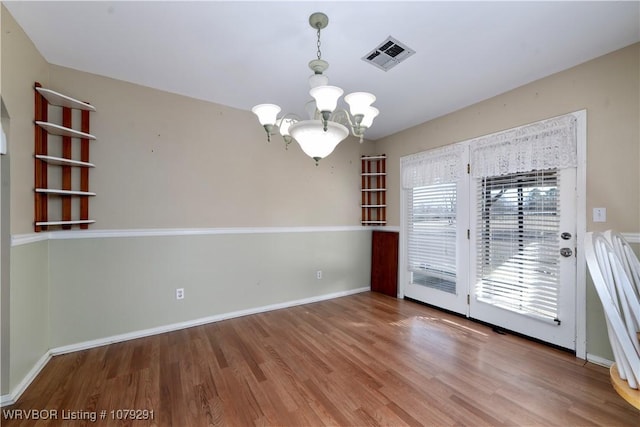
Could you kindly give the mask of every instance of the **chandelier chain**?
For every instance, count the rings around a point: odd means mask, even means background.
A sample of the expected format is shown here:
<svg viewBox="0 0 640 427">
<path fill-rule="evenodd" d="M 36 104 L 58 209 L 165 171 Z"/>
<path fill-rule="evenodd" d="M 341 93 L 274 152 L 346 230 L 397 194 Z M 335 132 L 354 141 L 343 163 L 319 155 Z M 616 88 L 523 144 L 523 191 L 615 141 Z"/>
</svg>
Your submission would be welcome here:
<svg viewBox="0 0 640 427">
<path fill-rule="evenodd" d="M 321 48 L 320 33 L 321 31 L 319 27 L 317 30 L 317 59 L 320 60 L 321 58 Z"/>
</svg>

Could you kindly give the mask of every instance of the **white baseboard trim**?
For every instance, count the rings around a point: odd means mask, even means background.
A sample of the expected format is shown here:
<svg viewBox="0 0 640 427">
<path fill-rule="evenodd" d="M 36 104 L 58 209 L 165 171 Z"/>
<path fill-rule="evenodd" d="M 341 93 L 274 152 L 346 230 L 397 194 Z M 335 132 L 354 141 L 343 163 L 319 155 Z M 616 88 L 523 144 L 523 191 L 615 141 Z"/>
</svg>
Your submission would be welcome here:
<svg viewBox="0 0 640 427">
<path fill-rule="evenodd" d="M 614 362 L 610 360 L 591 354 L 587 353 L 587 361 L 607 368 L 610 368 Z"/>
<path fill-rule="evenodd" d="M 51 359 L 52 355 L 50 351 L 47 351 L 38 361 L 11 393 L 0 396 L 0 407 L 2 407 L 14 404 L 31 383 Z"/>
<path fill-rule="evenodd" d="M 0 396 L 0 408 L 15 403 L 51 358 L 53 356 L 89 349 L 101 346 L 174 331 L 244 316 L 323 301 L 370 291 L 370 285 L 359 288 L 353 289 L 280 303 L 215 315 L 183 322 L 122 334 L 50 349 L 36 364 L 11 394 Z"/>
</svg>

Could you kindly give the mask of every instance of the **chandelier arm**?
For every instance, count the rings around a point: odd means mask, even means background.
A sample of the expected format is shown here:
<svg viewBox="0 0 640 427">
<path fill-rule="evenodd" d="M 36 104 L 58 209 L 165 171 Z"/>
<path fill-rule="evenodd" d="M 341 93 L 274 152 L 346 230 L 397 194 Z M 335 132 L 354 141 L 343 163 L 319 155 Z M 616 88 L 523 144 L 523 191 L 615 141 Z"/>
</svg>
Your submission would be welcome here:
<svg viewBox="0 0 640 427">
<path fill-rule="evenodd" d="M 342 109 L 336 109 L 331 115 L 329 119 L 329 120 L 340 123 L 346 126 L 353 127 L 353 123 L 351 119 L 350 115 L 346 110 Z"/>
<path fill-rule="evenodd" d="M 291 119 L 296 121 L 300 121 L 301 119 L 297 114 L 293 113 L 287 113 L 277 120 L 277 123 L 282 123 L 283 120 L 287 119 Z"/>
<path fill-rule="evenodd" d="M 294 124 L 302 120 L 297 114 L 293 113 L 287 113 L 277 120 L 277 124 L 279 129 L 280 130 L 282 124 L 286 119 L 292 122 L 288 125 Z M 288 134 L 284 134 L 280 131 L 280 133 L 285 143 L 285 150 L 288 150 L 288 146 L 293 140 L 292 136 Z"/>
<path fill-rule="evenodd" d="M 343 109 L 336 109 L 332 114 L 329 120 L 342 124 L 349 127 L 353 136 L 358 137 L 362 143 L 363 139 L 366 128 L 365 126 L 361 126 L 360 123 L 362 120 L 362 116 L 360 115 L 352 117 L 350 113 Z"/>
</svg>

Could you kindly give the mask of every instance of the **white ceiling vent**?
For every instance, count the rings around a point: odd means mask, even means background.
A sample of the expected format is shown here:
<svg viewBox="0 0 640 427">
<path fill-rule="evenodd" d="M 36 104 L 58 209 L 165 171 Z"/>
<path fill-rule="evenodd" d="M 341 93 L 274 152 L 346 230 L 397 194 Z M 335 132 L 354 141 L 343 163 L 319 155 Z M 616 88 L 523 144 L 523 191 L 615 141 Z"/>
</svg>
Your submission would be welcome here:
<svg viewBox="0 0 640 427">
<path fill-rule="evenodd" d="M 376 48 L 363 57 L 361 59 L 385 71 L 387 71 L 406 59 L 415 53 L 415 51 L 394 38 L 390 36 L 385 40 Z"/>
</svg>

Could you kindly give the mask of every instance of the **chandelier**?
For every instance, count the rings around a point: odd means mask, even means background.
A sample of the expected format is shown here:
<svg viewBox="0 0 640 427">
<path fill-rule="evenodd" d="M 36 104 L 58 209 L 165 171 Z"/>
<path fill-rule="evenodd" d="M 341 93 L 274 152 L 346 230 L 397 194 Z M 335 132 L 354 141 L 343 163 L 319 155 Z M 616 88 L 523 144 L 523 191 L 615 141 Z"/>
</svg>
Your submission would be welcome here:
<svg viewBox="0 0 640 427">
<path fill-rule="evenodd" d="M 337 145 L 347 137 L 350 132 L 362 142 L 366 129 L 370 127 L 374 119 L 379 113 L 378 109 L 371 105 L 377 98 L 372 94 L 364 92 L 355 92 L 347 95 L 343 98 L 349 106 L 350 115 L 346 110 L 337 108 L 338 101 L 344 92 L 341 88 L 329 85 L 328 78 L 323 73 L 329 66 L 328 62 L 321 59 L 321 48 L 320 33 L 328 24 L 328 17 L 323 13 L 313 13 L 309 18 L 309 23 L 311 27 L 317 30 L 317 58 L 309 62 L 309 68 L 315 73 L 309 77 L 310 94 L 313 99 L 306 104 L 306 110 L 309 115 L 309 119 L 303 120 L 295 114 L 288 113 L 278 119 L 281 108 L 274 104 L 262 104 L 254 106 L 252 110 L 267 133 L 267 140 L 271 141 L 271 135 L 279 132 L 284 139 L 286 148 L 294 140 L 299 144 L 302 150 L 318 164 L 319 160 L 331 154 Z"/>
</svg>

